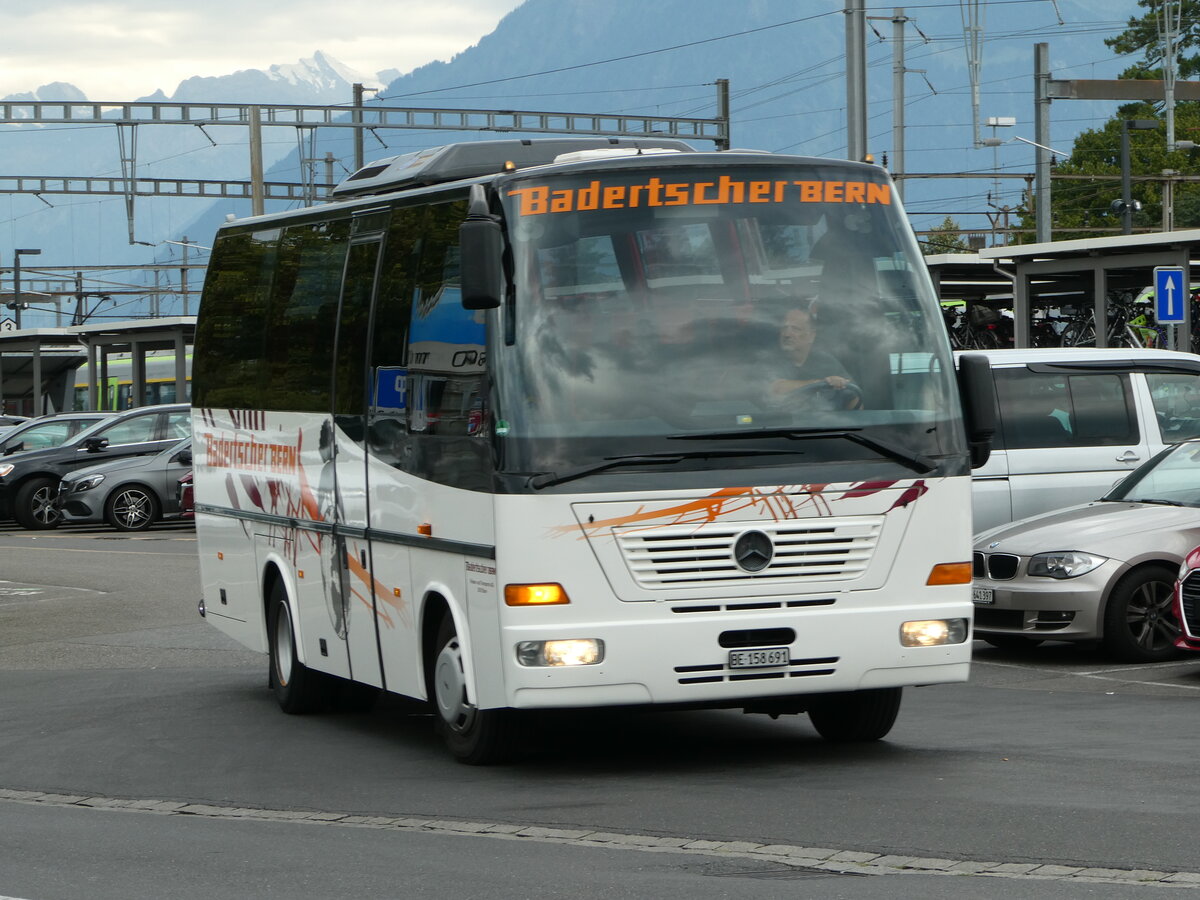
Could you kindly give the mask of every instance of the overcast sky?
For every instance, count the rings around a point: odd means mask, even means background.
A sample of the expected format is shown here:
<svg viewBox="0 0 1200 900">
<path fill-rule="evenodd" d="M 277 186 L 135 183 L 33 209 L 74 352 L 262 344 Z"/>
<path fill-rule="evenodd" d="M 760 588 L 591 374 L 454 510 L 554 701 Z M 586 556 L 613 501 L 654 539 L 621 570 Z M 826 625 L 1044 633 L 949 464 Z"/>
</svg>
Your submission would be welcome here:
<svg viewBox="0 0 1200 900">
<path fill-rule="evenodd" d="M 265 69 L 274 64 L 290 64 L 321 50 L 365 76 L 390 68 L 406 72 L 429 61 L 449 59 L 493 30 L 501 18 L 522 0 L 201 0 L 42 0 L 20 3 L 0 3 L 0 97 L 30 91 L 55 80 L 71 83 L 93 100 L 132 100 L 161 88 L 169 96 L 187 76 L 221 76 L 242 69 Z"/>
</svg>

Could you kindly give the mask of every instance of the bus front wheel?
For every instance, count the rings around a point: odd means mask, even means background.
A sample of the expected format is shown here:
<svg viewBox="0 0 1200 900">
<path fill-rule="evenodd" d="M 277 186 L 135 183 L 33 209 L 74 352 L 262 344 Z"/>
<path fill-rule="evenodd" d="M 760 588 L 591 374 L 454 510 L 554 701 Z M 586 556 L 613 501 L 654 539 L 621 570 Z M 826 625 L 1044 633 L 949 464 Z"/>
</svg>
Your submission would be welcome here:
<svg viewBox="0 0 1200 900">
<path fill-rule="evenodd" d="M 879 740 L 888 734 L 897 718 L 902 696 L 902 688 L 893 688 L 865 690 L 816 696 L 808 705 L 808 714 L 813 725 L 822 737 L 833 742 L 863 742 Z"/>
<path fill-rule="evenodd" d="M 479 709 L 468 701 L 462 648 L 451 617 L 447 612 L 441 623 L 436 644 L 437 650 L 433 661 L 431 698 L 434 702 L 438 730 L 448 750 L 460 762 L 473 765 L 483 765 L 502 762 L 510 758 L 515 748 L 516 730 L 513 711 L 508 709 Z"/>
<path fill-rule="evenodd" d="M 310 669 L 299 660 L 292 614 L 282 582 L 276 581 L 272 588 L 269 602 L 268 635 L 270 676 L 269 682 L 280 708 L 287 714 L 302 714 L 312 712 L 326 705 L 329 699 L 329 676 Z"/>
</svg>

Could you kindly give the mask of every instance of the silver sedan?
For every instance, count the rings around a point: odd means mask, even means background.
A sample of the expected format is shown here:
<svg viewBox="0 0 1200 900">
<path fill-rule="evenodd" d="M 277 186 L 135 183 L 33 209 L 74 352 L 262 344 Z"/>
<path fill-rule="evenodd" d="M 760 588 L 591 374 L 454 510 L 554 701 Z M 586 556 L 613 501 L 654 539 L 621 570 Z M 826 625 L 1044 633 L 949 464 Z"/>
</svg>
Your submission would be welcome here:
<svg viewBox="0 0 1200 900">
<path fill-rule="evenodd" d="M 156 454 L 121 458 L 67 473 L 58 485 L 57 505 L 61 521 L 67 523 L 84 523 L 105 521 L 120 531 L 142 531 L 158 520 L 179 516 L 178 486 L 179 478 L 191 468 L 191 439 L 187 438 Z"/>
<path fill-rule="evenodd" d="M 1181 561 L 1200 540 L 1200 442 L 1185 442 L 1164 451 L 1122 480 L 1111 492 L 1098 501 L 1025 519 L 983 532 L 975 538 L 974 569 L 975 634 L 995 647 L 1028 648 L 1044 641 L 1100 641 L 1110 656 L 1122 661 L 1155 661 L 1173 657 L 1179 628 L 1172 611 L 1172 593 Z"/>
</svg>

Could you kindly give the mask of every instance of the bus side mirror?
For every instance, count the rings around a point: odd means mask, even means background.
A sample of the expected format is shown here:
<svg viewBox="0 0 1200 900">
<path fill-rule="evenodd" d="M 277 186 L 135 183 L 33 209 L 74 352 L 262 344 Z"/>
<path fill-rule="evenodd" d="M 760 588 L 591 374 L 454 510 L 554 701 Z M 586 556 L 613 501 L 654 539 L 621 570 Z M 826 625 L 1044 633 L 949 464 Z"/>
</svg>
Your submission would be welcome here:
<svg viewBox="0 0 1200 900">
<path fill-rule="evenodd" d="M 468 216 L 459 227 L 460 259 L 460 286 L 462 307 L 470 310 L 496 308 L 500 306 L 504 288 L 502 229 L 498 219 L 489 212 L 485 189 L 482 185 L 472 185 Z"/>
<path fill-rule="evenodd" d="M 985 465 L 990 456 L 996 423 L 996 396 L 994 378 L 988 358 L 981 354 L 965 354 L 959 357 L 958 380 L 969 449 L 971 468 L 976 469 Z"/>
</svg>

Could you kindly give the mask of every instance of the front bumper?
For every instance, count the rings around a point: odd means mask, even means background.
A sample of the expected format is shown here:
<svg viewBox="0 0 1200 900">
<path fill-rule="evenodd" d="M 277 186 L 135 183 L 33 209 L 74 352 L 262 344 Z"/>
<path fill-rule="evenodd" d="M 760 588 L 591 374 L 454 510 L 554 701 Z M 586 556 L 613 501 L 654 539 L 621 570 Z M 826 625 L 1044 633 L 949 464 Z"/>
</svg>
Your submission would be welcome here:
<svg viewBox="0 0 1200 900">
<path fill-rule="evenodd" d="M 974 630 L 978 636 L 997 635 L 1027 637 L 1040 640 L 1082 641 L 1099 639 L 1103 632 L 1103 604 L 1110 587 L 1125 569 L 1124 563 L 1110 559 L 1091 572 L 1075 578 L 1065 579 L 1026 576 L 1024 572 L 1028 560 L 1022 558 L 1018 573 L 1013 578 L 1001 580 L 976 575 L 973 585 L 975 596 Z M 981 592 L 991 591 L 989 603 L 981 599 Z"/>
<path fill-rule="evenodd" d="M 56 506 L 60 512 L 65 522 L 82 523 L 98 522 L 103 520 L 103 500 L 91 491 L 74 492 L 72 484 L 61 482 L 56 500 Z"/>
</svg>

